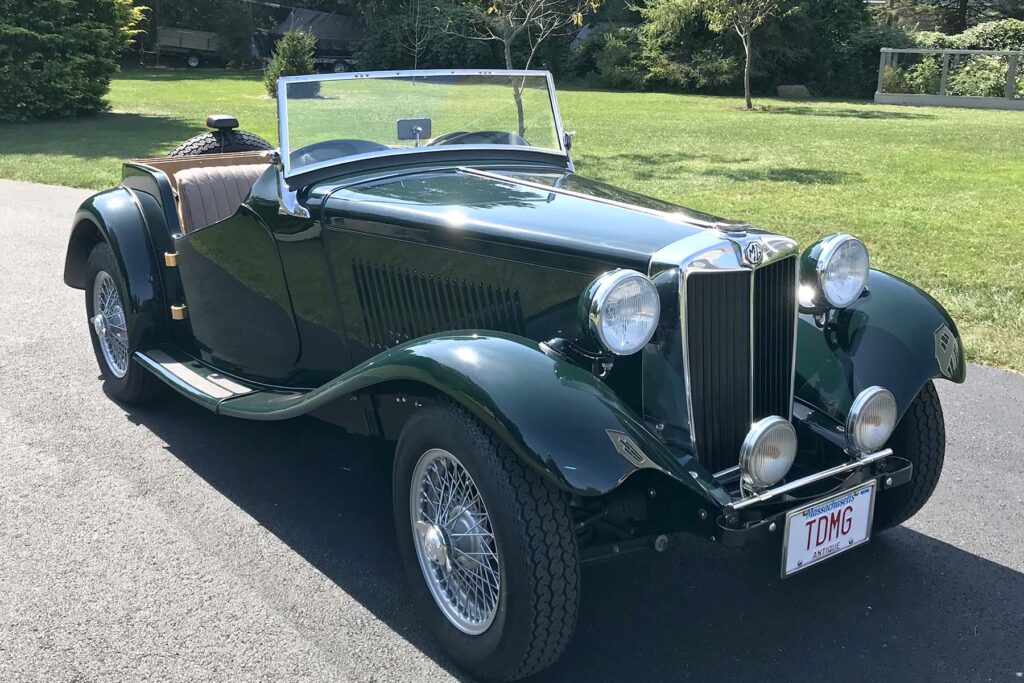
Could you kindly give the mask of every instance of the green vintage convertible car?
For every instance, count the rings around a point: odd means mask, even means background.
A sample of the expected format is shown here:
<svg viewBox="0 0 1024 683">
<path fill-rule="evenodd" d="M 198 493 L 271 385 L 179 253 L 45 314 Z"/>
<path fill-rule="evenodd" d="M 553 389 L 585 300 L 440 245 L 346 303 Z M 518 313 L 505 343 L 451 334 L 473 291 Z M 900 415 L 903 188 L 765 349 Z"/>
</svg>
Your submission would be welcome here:
<svg viewBox="0 0 1024 683">
<path fill-rule="evenodd" d="M 207 120 L 216 130 L 185 143 L 169 157 L 125 162 L 122 184 L 87 200 L 74 218 L 63 278 L 84 291 L 91 337 L 108 395 L 127 404 L 152 399 L 169 387 L 218 414 L 255 420 L 283 420 L 307 414 L 394 443 L 393 508 L 399 543 L 415 602 L 447 653 L 465 670 L 487 679 L 512 679 L 537 671 L 558 659 L 573 632 L 580 596 L 580 565 L 667 546 L 671 533 L 688 532 L 726 545 L 763 544 L 776 548 L 785 578 L 868 541 L 872 533 L 902 523 L 923 506 L 938 482 L 944 458 L 944 422 L 933 379 L 965 380 L 965 365 L 956 326 L 939 304 L 913 285 L 870 267 L 864 244 L 848 234 L 829 235 L 801 251 L 792 239 L 576 176 L 549 73 L 461 70 L 338 74 L 282 78 L 278 85 L 279 147 L 273 150 L 226 115 Z"/>
</svg>

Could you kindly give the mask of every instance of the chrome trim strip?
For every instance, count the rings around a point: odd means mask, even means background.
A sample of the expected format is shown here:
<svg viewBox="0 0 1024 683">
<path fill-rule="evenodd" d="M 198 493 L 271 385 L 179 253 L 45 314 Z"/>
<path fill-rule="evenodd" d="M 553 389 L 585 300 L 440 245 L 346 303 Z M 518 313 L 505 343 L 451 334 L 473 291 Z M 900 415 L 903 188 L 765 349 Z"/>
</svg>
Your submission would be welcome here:
<svg viewBox="0 0 1024 683">
<path fill-rule="evenodd" d="M 732 467 L 725 469 L 713 474 L 713 477 L 717 480 L 721 480 L 734 474 L 738 474 L 741 468 L 737 465 Z"/>
<path fill-rule="evenodd" d="M 863 467 L 893 455 L 892 449 L 887 448 L 871 454 L 865 455 L 856 460 L 832 467 L 782 485 L 725 505 L 726 510 L 737 511 L 755 504 L 765 502 L 771 499 L 807 485 L 827 478 Z"/>
</svg>

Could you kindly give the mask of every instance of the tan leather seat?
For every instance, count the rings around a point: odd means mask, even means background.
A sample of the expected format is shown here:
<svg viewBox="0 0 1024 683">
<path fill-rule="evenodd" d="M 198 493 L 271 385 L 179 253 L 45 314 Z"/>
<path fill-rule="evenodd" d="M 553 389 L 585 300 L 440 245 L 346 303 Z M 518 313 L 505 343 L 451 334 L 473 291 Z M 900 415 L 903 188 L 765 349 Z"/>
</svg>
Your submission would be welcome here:
<svg viewBox="0 0 1024 683">
<path fill-rule="evenodd" d="M 181 170 L 175 173 L 179 196 L 182 231 L 186 233 L 203 228 L 232 216 L 249 194 L 255 182 L 267 168 L 268 164 L 244 164 L 240 165 L 200 167 Z"/>
</svg>

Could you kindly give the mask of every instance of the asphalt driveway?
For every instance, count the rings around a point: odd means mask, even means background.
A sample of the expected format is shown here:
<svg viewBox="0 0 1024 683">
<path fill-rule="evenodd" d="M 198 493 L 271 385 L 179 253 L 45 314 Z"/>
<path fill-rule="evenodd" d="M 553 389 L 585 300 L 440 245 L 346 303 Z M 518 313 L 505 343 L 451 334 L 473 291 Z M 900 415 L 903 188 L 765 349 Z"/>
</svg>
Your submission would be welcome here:
<svg viewBox="0 0 1024 683">
<path fill-rule="evenodd" d="M 399 568 L 390 517 L 388 456 L 379 447 L 311 420 L 270 424 L 218 418 L 176 396 L 158 406 L 126 410 L 103 396 L 88 339 L 82 293 L 62 286 L 63 251 L 71 216 L 86 191 L 0 181 L 0 549 L 0 681 L 137 680 L 443 680 L 458 676 L 437 650 L 412 612 Z M 972 366 L 967 385 L 939 384 L 949 430 L 947 465 L 934 499 L 915 520 L 834 562 L 780 582 L 777 557 L 727 550 L 691 538 L 675 538 L 666 554 L 585 569 L 579 627 L 564 660 L 541 676 L 545 680 L 896 680 L 1021 681 L 1024 667 L 1024 376 Z"/>
</svg>

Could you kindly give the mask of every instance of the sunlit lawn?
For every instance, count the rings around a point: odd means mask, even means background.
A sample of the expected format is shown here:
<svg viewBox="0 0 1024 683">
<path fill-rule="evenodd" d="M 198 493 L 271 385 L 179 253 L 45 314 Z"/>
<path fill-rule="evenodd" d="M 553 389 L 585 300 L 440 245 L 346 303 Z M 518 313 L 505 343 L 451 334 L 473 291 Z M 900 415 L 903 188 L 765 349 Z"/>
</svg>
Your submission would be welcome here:
<svg viewBox="0 0 1024 683">
<path fill-rule="evenodd" d="M 635 190 L 795 236 L 805 244 L 823 234 L 843 230 L 865 239 L 876 265 L 918 284 L 944 304 L 958 321 L 971 360 L 1024 371 L 1024 113 L 890 107 L 845 102 L 801 103 L 761 100 L 762 110 L 752 113 L 739 110 L 736 98 L 617 93 L 564 89 L 559 98 L 567 129 L 577 131 L 574 153 L 578 172 Z M 0 126 L 0 177 L 101 189 L 118 183 L 121 159 L 161 154 L 202 128 L 207 113 L 234 113 L 246 129 L 276 141 L 275 103 L 264 95 L 258 76 L 214 71 L 155 71 L 122 73 L 111 89 L 112 113 L 80 121 Z"/>
</svg>

